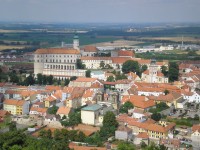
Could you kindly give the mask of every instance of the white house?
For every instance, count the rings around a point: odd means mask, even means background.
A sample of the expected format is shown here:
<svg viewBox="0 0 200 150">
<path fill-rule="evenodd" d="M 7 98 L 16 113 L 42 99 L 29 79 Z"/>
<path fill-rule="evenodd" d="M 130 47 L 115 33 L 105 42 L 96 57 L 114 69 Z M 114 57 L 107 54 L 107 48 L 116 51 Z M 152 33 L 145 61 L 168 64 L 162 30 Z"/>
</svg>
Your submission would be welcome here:
<svg viewBox="0 0 200 150">
<path fill-rule="evenodd" d="M 100 80 L 104 80 L 105 82 L 106 76 L 105 78 L 105 73 L 103 71 L 99 70 L 95 71 L 91 71 L 91 78 L 96 78 Z"/>
<path fill-rule="evenodd" d="M 100 104 L 93 104 L 88 106 L 87 106 L 81 109 L 81 116 L 82 122 L 83 124 L 94 125 L 101 125 L 103 121 L 103 117 L 107 111 L 112 111 L 113 109 L 112 105 Z"/>
</svg>

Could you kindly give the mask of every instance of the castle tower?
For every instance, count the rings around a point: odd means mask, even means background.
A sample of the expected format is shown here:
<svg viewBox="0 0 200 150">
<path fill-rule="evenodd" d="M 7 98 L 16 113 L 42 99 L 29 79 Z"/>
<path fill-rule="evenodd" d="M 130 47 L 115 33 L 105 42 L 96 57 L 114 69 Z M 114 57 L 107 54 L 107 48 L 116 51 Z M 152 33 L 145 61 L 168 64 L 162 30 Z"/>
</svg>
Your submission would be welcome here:
<svg viewBox="0 0 200 150">
<path fill-rule="evenodd" d="M 73 41 L 73 47 L 74 49 L 78 49 L 79 51 L 79 37 L 76 35 L 75 34 Z"/>
<path fill-rule="evenodd" d="M 156 60 L 151 60 L 151 63 L 149 67 L 150 83 L 154 83 L 157 75 L 158 67 L 156 64 Z"/>
</svg>

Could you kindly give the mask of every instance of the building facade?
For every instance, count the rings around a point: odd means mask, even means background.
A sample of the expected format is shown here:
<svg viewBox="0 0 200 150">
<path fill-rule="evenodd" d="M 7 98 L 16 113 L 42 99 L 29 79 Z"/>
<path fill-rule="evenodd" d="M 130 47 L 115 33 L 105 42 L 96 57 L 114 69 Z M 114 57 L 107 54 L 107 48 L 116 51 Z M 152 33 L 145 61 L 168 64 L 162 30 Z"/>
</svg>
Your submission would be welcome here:
<svg viewBox="0 0 200 150">
<path fill-rule="evenodd" d="M 78 70 L 76 69 L 76 65 L 77 59 L 79 59 L 81 55 L 79 50 L 75 49 L 59 48 L 51 48 L 47 49 L 39 49 L 35 51 L 34 56 L 34 74 L 36 75 L 40 73 L 44 75 L 52 75 L 56 78 L 63 79 L 68 78 L 72 76 L 85 76 L 85 70 Z"/>
</svg>

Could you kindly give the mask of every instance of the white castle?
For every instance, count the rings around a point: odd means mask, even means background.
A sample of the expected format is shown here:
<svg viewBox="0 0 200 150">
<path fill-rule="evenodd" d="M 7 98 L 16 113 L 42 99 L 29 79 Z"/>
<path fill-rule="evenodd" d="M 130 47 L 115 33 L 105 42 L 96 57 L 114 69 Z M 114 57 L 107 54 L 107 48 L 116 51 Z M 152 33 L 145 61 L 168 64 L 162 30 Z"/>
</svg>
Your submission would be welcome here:
<svg viewBox="0 0 200 150">
<path fill-rule="evenodd" d="M 66 45 L 64 44 L 63 43 L 61 48 L 57 48 L 41 49 L 36 50 L 34 54 L 34 73 L 36 76 L 39 72 L 40 73 L 44 75 L 52 75 L 55 77 L 53 78 L 63 79 L 68 78 L 72 76 L 85 76 L 85 70 L 78 70 L 76 67 L 77 59 L 80 59 L 81 55 L 79 48 L 79 40 L 78 36 L 75 36 L 73 42 L 74 43 L 70 45 L 68 44 Z"/>
</svg>

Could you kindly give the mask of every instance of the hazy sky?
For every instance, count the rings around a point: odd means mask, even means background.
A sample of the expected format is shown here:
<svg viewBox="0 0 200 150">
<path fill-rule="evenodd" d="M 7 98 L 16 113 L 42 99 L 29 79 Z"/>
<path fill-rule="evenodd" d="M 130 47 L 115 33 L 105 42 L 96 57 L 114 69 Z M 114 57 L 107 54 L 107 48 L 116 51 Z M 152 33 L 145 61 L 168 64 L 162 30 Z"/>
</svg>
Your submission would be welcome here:
<svg viewBox="0 0 200 150">
<path fill-rule="evenodd" d="M 28 21 L 51 22 L 67 22 L 71 23 L 86 22 L 106 22 L 110 23 L 114 22 L 121 23 L 132 23 L 155 22 L 200 22 L 200 0 L 0 0 L 0 21 Z"/>
</svg>

